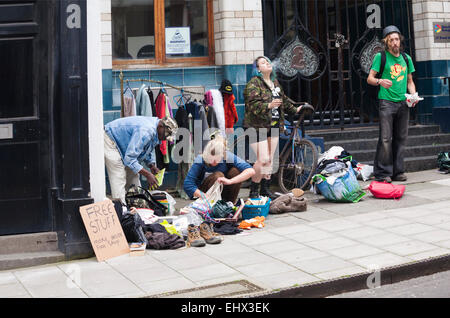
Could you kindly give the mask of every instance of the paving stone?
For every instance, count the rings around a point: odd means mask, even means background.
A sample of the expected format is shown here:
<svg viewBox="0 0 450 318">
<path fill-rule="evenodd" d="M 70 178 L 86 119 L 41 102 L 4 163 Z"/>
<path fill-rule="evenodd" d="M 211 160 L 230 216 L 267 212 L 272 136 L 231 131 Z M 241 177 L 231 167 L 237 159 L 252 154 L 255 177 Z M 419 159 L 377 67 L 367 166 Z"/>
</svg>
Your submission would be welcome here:
<svg viewBox="0 0 450 318">
<path fill-rule="evenodd" d="M 429 243 L 435 243 L 441 241 L 445 241 L 450 239 L 450 231 L 441 229 L 431 231 L 427 232 L 418 234 L 413 236 L 413 238 Z"/>
<path fill-rule="evenodd" d="M 288 236 L 291 234 L 302 233 L 304 232 L 316 230 L 313 226 L 303 224 L 291 225 L 288 222 L 285 226 L 273 229 L 268 229 L 268 231 L 275 234 L 284 236 Z"/>
<path fill-rule="evenodd" d="M 386 253 L 377 254 L 364 257 L 360 258 L 352 259 L 352 263 L 354 263 L 369 270 L 374 270 L 397 265 L 410 262 L 411 261 L 407 258 L 402 257 L 391 253 L 385 252 Z"/>
<path fill-rule="evenodd" d="M 197 287 L 195 283 L 188 279 L 184 277 L 174 277 L 176 278 L 171 278 L 163 280 L 155 281 L 148 283 L 138 283 L 138 287 L 143 290 L 146 294 L 148 296 L 159 294 L 172 291 L 177 290 L 187 289 Z"/>
<path fill-rule="evenodd" d="M 289 265 L 283 262 L 276 260 L 273 261 L 256 264 L 241 266 L 236 267 L 236 270 L 247 276 L 255 278 L 282 273 L 287 272 L 295 271 L 295 267 Z"/>
<path fill-rule="evenodd" d="M 350 276 L 366 272 L 366 271 L 367 270 L 362 267 L 358 266 L 354 265 L 356 266 L 347 267 L 345 268 L 332 271 L 320 273 L 314 275 L 324 280 L 336 279 L 341 278 L 350 277 Z"/>
<path fill-rule="evenodd" d="M 238 274 L 236 270 L 224 264 L 215 264 L 211 265 L 208 265 L 195 268 L 186 269 L 177 271 L 185 277 L 194 282 L 202 281 L 220 277 L 224 277 L 229 276 L 234 274 Z"/>
<path fill-rule="evenodd" d="M 258 251 L 265 254 L 270 255 L 283 252 L 292 251 L 298 250 L 305 247 L 306 246 L 302 244 L 292 240 L 286 239 L 286 240 L 274 242 L 272 243 L 263 244 L 259 246 L 255 246 L 254 248 Z"/>
<path fill-rule="evenodd" d="M 335 271 L 341 269 L 354 266 L 355 265 L 349 262 L 333 256 L 329 256 L 325 257 L 305 260 L 300 262 L 292 263 L 292 265 L 303 271 L 307 273 L 316 275 L 320 273 L 327 272 Z"/>
<path fill-rule="evenodd" d="M 193 268 L 206 265 L 218 264 L 218 261 L 211 257 L 206 255 L 195 255 L 197 256 L 184 257 L 181 259 L 170 259 L 163 262 L 164 266 L 166 266 L 174 270 L 179 270 Z"/>
<path fill-rule="evenodd" d="M 319 278 L 313 276 L 308 274 L 301 271 L 296 270 L 292 271 L 263 276 L 257 278 L 261 283 L 273 289 L 277 289 L 295 287 L 302 285 L 319 281 Z"/>
<path fill-rule="evenodd" d="M 415 260 L 424 260 L 426 259 L 450 254 L 450 248 L 446 249 L 447 248 L 435 248 L 437 249 L 427 251 L 420 253 L 409 255 L 408 254 L 408 258 Z"/>
<path fill-rule="evenodd" d="M 347 260 L 353 259 L 380 253 L 383 251 L 379 249 L 371 246 L 362 244 L 357 244 L 359 245 L 355 245 L 348 247 L 332 250 L 329 251 L 329 253 L 342 259 Z"/>
<path fill-rule="evenodd" d="M 0 284 L 0 298 L 30 298 L 31 296 L 21 283 L 17 282 L 12 282 L 10 283 Z"/>
<path fill-rule="evenodd" d="M 290 239 L 294 240 L 301 243 L 313 241 L 317 240 L 321 240 L 323 239 L 337 237 L 332 233 L 328 232 L 319 230 L 316 230 L 312 231 L 308 231 L 303 233 L 299 233 L 290 235 Z"/>
<path fill-rule="evenodd" d="M 436 246 L 434 246 L 430 244 L 418 241 L 411 240 L 393 245 L 383 246 L 384 251 L 385 250 L 401 256 L 405 256 L 419 253 L 436 249 Z"/>
<path fill-rule="evenodd" d="M 315 249 L 307 247 L 304 248 L 299 250 L 293 251 L 274 254 L 271 256 L 284 262 L 292 264 L 297 263 L 301 261 L 314 259 L 319 258 L 321 258 L 330 255 L 324 251 L 320 251 L 316 249 Z"/>
<path fill-rule="evenodd" d="M 416 234 L 433 230 L 434 228 L 430 226 L 422 224 L 414 223 L 412 224 L 408 224 L 395 227 L 389 228 L 389 231 L 400 235 L 409 235 Z"/>
<path fill-rule="evenodd" d="M 383 219 L 370 221 L 371 222 L 365 222 L 366 225 L 370 225 L 370 226 L 379 228 L 384 229 L 390 228 L 411 223 L 411 221 L 410 221 L 395 217 L 388 217 Z"/>
<path fill-rule="evenodd" d="M 338 219 L 334 220 L 326 221 L 314 223 L 313 226 L 317 228 L 325 231 L 334 232 L 345 230 L 348 230 L 354 228 L 359 227 L 359 224 L 354 222 L 349 221 L 345 219 Z"/>
<path fill-rule="evenodd" d="M 357 241 L 356 241 L 341 237 L 335 237 L 337 238 L 320 240 L 316 241 L 306 242 L 304 244 L 319 250 L 326 251 L 332 250 L 334 249 L 346 247 L 359 244 Z"/>
<path fill-rule="evenodd" d="M 270 256 L 260 252 L 254 251 L 244 252 L 241 250 L 237 250 L 232 254 L 216 255 L 215 258 L 222 263 L 234 268 L 238 266 L 249 265 L 267 262 L 275 260 Z"/>
<path fill-rule="evenodd" d="M 440 188 L 427 189 L 416 191 L 408 192 L 410 195 L 418 197 L 423 199 L 436 201 L 443 200 L 448 200 L 448 191 L 449 191 L 448 187 L 444 186 L 439 189 Z"/>
<path fill-rule="evenodd" d="M 286 239 L 282 236 L 278 235 L 268 232 L 264 231 L 264 229 L 251 229 L 250 235 L 235 237 L 235 240 L 242 244 L 249 246 L 257 246 L 257 245 L 269 243 L 278 241 Z"/>
<path fill-rule="evenodd" d="M 299 217 L 304 220 L 311 222 L 317 222 L 327 220 L 335 219 L 339 217 L 341 217 L 340 216 L 334 213 L 329 212 L 322 209 L 318 209 L 314 211 L 307 211 L 302 213 Z"/>
<path fill-rule="evenodd" d="M 410 240 L 408 237 L 406 237 L 392 233 L 384 232 L 371 236 L 369 236 L 358 239 L 360 242 L 377 247 L 380 247 L 388 245 L 392 245 L 397 243 L 404 242 Z"/>
<path fill-rule="evenodd" d="M 356 215 L 344 218 L 347 220 L 347 221 L 359 223 L 365 223 L 386 218 L 389 216 L 384 212 L 369 212 L 371 213 L 366 213 L 358 215 Z"/>
<path fill-rule="evenodd" d="M 445 223 L 450 222 L 450 214 L 442 213 L 431 213 L 423 217 L 413 219 L 415 222 L 424 224 L 429 225 L 439 225 Z"/>
<path fill-rule="evenodd" d="M 347 230 L 336 232 L 336 234 L 353 239 L 359 239 L 364 237 L 373 236 L 378 234 L 385 233 L 386 232 L 380 229 L 367 226 L 361 226 L 359 227 Z"/>
</svg>

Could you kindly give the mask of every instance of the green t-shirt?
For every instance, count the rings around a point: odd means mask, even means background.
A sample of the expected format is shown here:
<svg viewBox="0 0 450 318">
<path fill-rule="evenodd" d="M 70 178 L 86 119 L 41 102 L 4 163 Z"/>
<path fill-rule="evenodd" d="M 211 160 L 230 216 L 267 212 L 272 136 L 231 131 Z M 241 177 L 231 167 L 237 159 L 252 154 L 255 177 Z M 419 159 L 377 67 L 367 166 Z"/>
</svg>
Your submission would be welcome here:
<svg viewBox="0 0 450 318">
<path fill-rule="evenodd" d="M 415 71 L 410 55 L 406 55 L 410 65 L 407 65 L 401 53 L 398 57 L 393 56 L 390 52 L 386 51 L 386 63 L 381 79 L 388 79 L 392 81 L 392 86 L 388 89 L 386 89 L 380 85 L 378 96 L 378 98 L 395 102 L 403 101 L 406 99 L 405 94 L 407 91 L 407 75 Z M 377 53 L 374 58 L 371 70 L 379 72 L 381 61 L 381 53 Z"/>
</svg>

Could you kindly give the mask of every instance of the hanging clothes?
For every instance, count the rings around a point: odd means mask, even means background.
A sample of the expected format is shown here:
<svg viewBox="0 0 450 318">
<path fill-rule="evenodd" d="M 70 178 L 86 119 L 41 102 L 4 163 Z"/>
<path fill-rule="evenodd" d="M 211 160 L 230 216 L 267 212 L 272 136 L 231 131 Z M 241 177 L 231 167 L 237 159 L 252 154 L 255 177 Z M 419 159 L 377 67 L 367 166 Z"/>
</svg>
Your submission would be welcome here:
<svg viewBox="0 0 450 318">
<path fill-rule="evenodd" d="M 147 93 L 148 95 L 150 100 L 152 113 L 154 117 L 155 116 L 156 118 L 156 110 L 154 96 L 152 90 L 148 86 Z"/>
<path fill-rule="evenodd" d="M 130 87 L 128 86 L 125 90 L 124 94 L 123 95 L 124 103 L 122 111 L 122 117 L 125 117 L 136 116 L 136 100 L 134 95 Z"/>
<path fill-rule="evenodd" d="M 161 90 L 156 99 L 155 105 L 156 107 L 156 116 L 161 119 L 165 117 L 166 115 L 166 96 Z M 165 140 L 161 142 L 160 149 L 163 156 L 167 154 L 167 140 L 166 142 Z"/>
<path fill-rule="evenodd" d="M 143 84 L 138 91 L 137 95 L 136 96 L 136 115 L 141 116 L 153 117 L 153 115 L 150 97 L 146 91 L 146 87 L 147 88 L 145 84 Z"/>
<path fill-rule="evenodd" d="M 226 132 L 232 133 L 234 131 L 233 127 L 238 121 L 238 116 L 236 108 L 234 101 L 235 101 L 235 96 L 232 94 L 223 93 L 222 95 L 224 103 L 225 125 Z"/>
<path fill-rule="evenodd" d="M 224 105 L 223 101 L 222 94 L 219 90 L 215 89 L 213 89 L 209 91 L 211 91 L 212 99 L 212 107 L 214 108 L 216 115 L 218 123 L 219 128 L 223 137 L 226 137 L 225 124 L 225 120 Z"/>
<path fill-rule="evenodd" d="M 193 155 L 193 149 L 192 145 L 193 141 L 192 130 L 193 132 L 192 114 L 188 114 L 188 113 L 184 107 L 179 107 L 176 113 L 175 118 L 177 123 L 180 128 L 188 129 L 190 133 L 188 142 L 183 143 L 188 146 L 184 148 L 180 151 L 180 155 L 183 156 L 183 160 L 178 165 L 178 171 L 176 189 L 181 198 L 185 199 L 189 199 L 188 195 L 184 192 L 184 181 L 190 168 L 191 168 Z M 182 142 L 184 137 L 181 134 L 178 138 L 177 143 Z M 186 153 L 182 151 L 185 149 Z"/>
</svg>

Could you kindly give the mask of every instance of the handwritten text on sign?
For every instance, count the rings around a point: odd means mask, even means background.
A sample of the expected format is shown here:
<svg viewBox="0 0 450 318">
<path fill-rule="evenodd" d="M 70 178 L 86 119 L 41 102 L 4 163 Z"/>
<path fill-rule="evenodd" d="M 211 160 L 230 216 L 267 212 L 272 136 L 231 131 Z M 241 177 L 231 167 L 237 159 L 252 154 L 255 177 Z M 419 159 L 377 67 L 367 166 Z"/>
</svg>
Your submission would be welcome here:
<svg viewBox="0 0 450 318">
<path fill-rule="evenodd" d="M 103 261 L 107 259 L 129 253 L 129 246 L 121 226 L 113 204 L 109 199 L 104 201 L 80 207 L 80 213 L 82 218 L 90 240 L 98 261 Z"/>
</svg>

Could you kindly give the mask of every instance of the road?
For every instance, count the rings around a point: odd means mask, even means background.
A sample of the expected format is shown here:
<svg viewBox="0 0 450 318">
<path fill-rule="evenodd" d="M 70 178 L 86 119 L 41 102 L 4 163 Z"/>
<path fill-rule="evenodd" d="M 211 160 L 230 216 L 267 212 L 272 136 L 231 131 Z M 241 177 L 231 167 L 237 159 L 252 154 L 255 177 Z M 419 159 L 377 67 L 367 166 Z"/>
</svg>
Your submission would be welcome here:
<svg viewBox="0 0 450 318">
<path fill-rule="evenodd" d="M 345 293 L 329 297 L 330 298 L 450 298 L 450 271 L 446 271 L 444 272 L 438 273 L 409 280 L 393 284 L 385 285 L 377 288 L 362 290 L 354 292 Z"/>
</svg>

